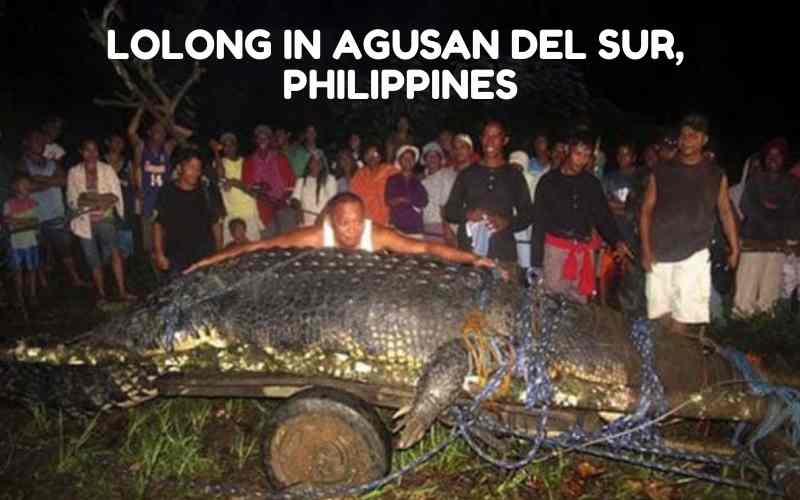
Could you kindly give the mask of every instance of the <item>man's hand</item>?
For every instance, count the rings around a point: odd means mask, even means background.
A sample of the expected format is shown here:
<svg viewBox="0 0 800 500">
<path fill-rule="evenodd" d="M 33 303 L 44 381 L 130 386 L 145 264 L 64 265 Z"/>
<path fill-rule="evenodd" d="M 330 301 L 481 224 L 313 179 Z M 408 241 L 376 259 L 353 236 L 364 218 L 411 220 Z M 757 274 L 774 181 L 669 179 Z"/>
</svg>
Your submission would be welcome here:
<svg viewBox="0 0 800 500">
<path fill-rule="evenodd" d="M 737 248 L 737 250 L 730 253 L 728 257 L 728 265 L 731 270 L 736 269 L 738 265 L 740 254 L 739 250 Z"/>
<path fill-rule="evenodd" d="M 510 221 L 505 217 L 498 215 L 493 215 L 488 217 L 489 223 L 489 227 L 492 231 L 499 232 L 504 230 L 509 227 Z"/>
<path fill-rule="evenodd" d="M 630 249 L 624 241 L 619 241 L 616 245 L 614 252 L 614 257 L 617 259 L 622 259 L 624 256 L 632 260 L 634 259 L 634 256 Z"/>
<path fill-rule="evenodd" d="M 494 261 L 488 258 L 484 257 L 480 257 L 475 261 L 473 263 L 474 266 L 479 267 L 483 267 L 492 268 L 496 267 L 496 265 Z"/>
<path fill-rule="evenodd" d="M 652 268 L 654 263 L 654 259 L 651 252 L 643 249 L 641 257 L 641 262 L 643 269 L 647 272 L 652 272 Z"/>
<path fill-rule="evenodd" d="M 157 268 L 161 271 L 165 271 L 169 270 L 170 266 L 170 262 L 165 255 L 161 254 L 154 254 L 154 261 Z"/>
<path fill-rule="evenodd" d="M 499 273 L 501 278 L 505 281 L 508 281 L 510 277 L 509 271 L 502 266 L 498 266 L 494 260 L 485 257 L 481 257 L 472 263 L 475 267 L 479 267 L 495 269 Z"/>
<path fill-rule="evenodd" d="M 531 267 L 529 270 L 527 275 L 529 283 L 536 286 L 541 285 L 544 281 L 544 273 L 543 268 L 539 267 Z"/>
<path fill-rule="evenodd" d="M 483 209 L 472 209 L 466 212 L 466 219 L 469 221 L 475 222 L 479 221 L 486 215 L 486 211 Z"/>
<path fill-rule="evenodd" d="M 196 262 L 184 270 L 182 274 L 188 274 L 199 269 L 206 267 L 216 262 L 216 261 L 213 257 L 206 257 L 206 258 Z"/>
</svg>

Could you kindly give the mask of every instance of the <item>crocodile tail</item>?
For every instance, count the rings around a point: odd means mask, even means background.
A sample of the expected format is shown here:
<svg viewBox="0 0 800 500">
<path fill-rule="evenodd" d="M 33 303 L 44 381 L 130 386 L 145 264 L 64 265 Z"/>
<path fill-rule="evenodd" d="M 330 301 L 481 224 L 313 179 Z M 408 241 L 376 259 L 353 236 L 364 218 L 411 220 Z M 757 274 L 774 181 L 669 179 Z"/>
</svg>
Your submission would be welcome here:
<svg viewBox="0 0 800 500">
<path fill-rule="evenodd" d="M 92 415 L 102 411 L 133 406 L 157 396 L 158 392 L 153 383 L 156 378 L 155 371 L 143 366 L 121 365 L 57 365 L 11 361 L 0 361 L 0 399 L 5 399 L 31 406 L 43 406 L 50 409 L 59 410 L 72 416 Z"/>
</svg>

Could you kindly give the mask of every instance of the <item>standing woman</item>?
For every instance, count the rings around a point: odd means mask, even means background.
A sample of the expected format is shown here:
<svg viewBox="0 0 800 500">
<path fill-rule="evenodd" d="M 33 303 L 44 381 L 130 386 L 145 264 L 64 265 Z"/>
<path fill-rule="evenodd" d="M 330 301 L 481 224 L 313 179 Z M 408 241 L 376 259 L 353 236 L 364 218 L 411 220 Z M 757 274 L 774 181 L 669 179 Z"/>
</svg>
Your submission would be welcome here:
<svg viewBox="0 0 800 500">
<path fill-rule="evenodd" d="M 385 196 L 387 204 L 390 208 L 390 222 L 392 226 L 412 237 L 422 239 L 424 231 L 423 218 L 423 209 L 428 203 L 428 195 L 422 183 L 414 174 L 414 168 L 419 159 L 419 150 L 414 146 L 406 145 L 399 148 L 397 152 L 397 159 L 401 172 L 389 178 L 387 182 Z"/>
<path fill-rule="evenodd" d="M 329 171 L 326 159 L 321 150 L 315 148 L 310 151 L 310 155 L 302 177 L 296 180 L 290 204 L 300 213 L 298 224 L 306 226 L 315 224 L 318 216 L 324 209 L 327 203 L 337 192 L 337 186 L 336 181 Z"/>
</svg>

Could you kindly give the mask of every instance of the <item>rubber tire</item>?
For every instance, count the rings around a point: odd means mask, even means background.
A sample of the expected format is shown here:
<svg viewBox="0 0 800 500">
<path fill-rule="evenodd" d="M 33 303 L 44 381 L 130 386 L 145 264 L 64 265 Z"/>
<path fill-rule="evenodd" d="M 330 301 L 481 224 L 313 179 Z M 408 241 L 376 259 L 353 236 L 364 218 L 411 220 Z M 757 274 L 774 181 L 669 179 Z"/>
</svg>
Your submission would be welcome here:
<svg viewBox="0 0 800 500">
<path fill-rule="evenodd" d="M 338 486 L 363 484 L 383 477 L 390 472 L 392 451 L 391 436 L 380 417 L 370 405 L 355 396 L 339 390 L 323 387 L 313 387 L 296 394 L 281 404 L 270 416 L 261 439 L 262 465 L 271 486 L 279 491 L 289 488 L 302 487 L 326 489 Z M 306 459 L 300 450 L 307 450 L 310 446 L 315 452 L 301 465 L 296 458 Z M 317 480 L 309 483 L 304 479 L 312 477 Z M 316 439 L 307 439 L 308 435 L 314 435 Z M 326 423 L 328 432 L 324 432 Z M 333 436 L 325 435 L 335 432 Z"/>
</svg>

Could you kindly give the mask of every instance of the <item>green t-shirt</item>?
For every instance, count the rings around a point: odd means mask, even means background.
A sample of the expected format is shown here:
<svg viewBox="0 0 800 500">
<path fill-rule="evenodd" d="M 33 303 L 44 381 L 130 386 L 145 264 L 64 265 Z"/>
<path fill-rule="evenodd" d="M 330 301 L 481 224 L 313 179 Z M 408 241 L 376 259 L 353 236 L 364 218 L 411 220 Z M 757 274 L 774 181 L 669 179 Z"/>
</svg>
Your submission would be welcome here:
<svg viewBox="0 0 800 500">
<path fill-rule="evenodd" d="M 310 153 L 305 145 L 299 144 L 301 145 L 296 145 L 290 148 L 287 155 L 290 165 L 294 173 L 297 178 L 303 177 L 307 163 L 310 157 Z"/>
</svg>

